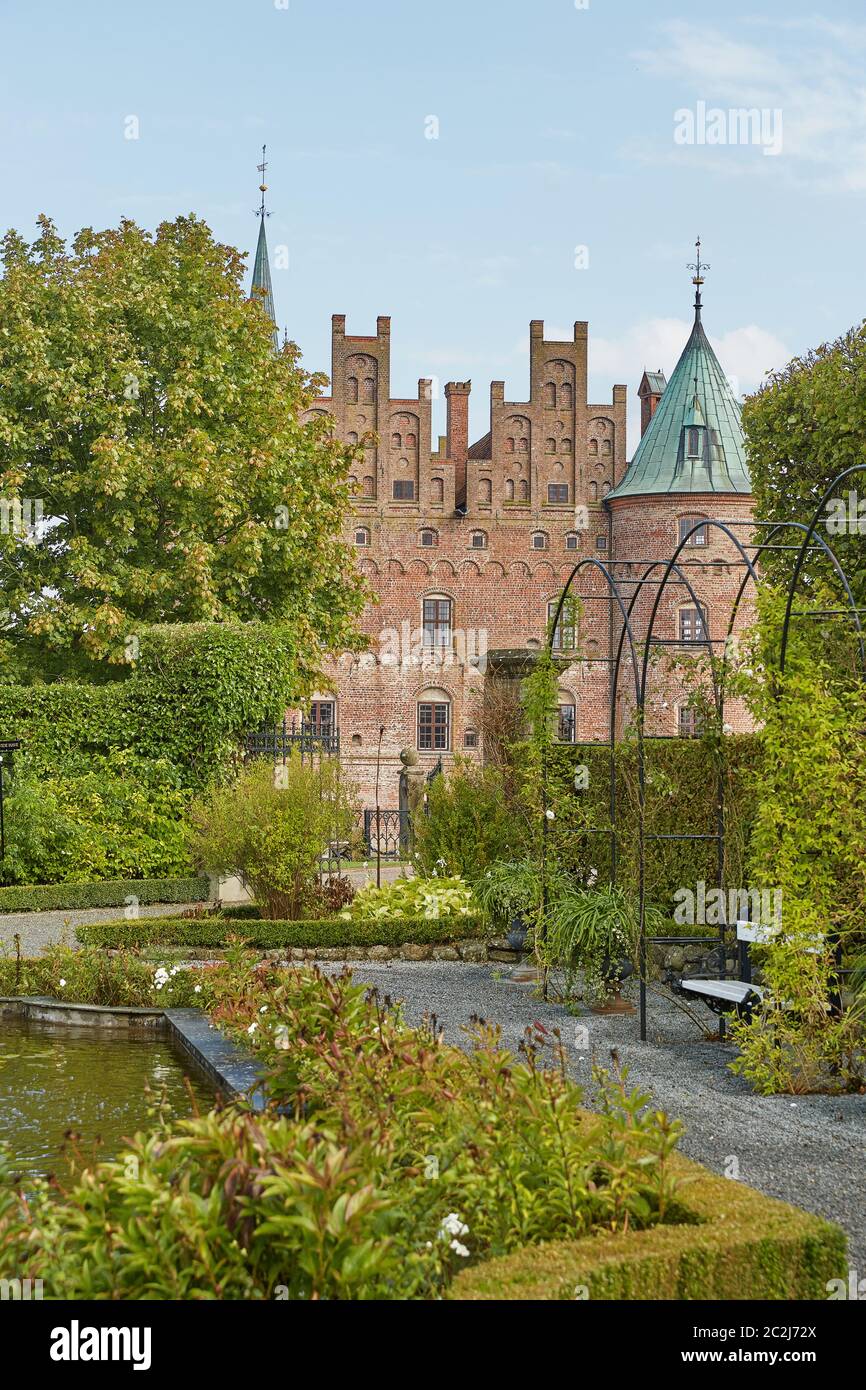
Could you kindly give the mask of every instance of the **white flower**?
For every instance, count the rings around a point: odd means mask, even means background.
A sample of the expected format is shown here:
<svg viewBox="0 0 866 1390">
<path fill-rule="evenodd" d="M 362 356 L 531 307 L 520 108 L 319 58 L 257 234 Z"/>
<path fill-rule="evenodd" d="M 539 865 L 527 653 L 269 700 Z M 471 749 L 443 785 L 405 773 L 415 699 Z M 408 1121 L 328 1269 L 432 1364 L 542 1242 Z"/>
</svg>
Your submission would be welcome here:
<svg viewBox="0 0 866 1390">
<path fill-rule="evenodd" d="M 199 994 L 197 993 L 201 993 L 202 988 L 201 985 L 196 985 L 194 988 L 194 993 Z"/>
<path fill-rule="evenodd" d="M 464 1224 L 459 1215 L 455 1213 L 450 1213 L 442 1222 L 440 1228 L 440 1235 L 448 1235 L 455 1237 L 468 1234 L 469 1228 Z"/>
<path fill-rule="evenodd" d="M 255 1021 L 249 1025 L 247 1031 L 248 1035 L 253 1035 L 257 1031 L 258 1025 Z"/>
<path fill-rule="evenodd" d="M 267 1011 L 267 1007 L 268 1006 L 264 1005 L 260 1007 L 259 1011 L 260 1015 L 265 1014 Z"/>
<path fill-rule="evenodd" d="M 61 988 L 65 988 L 67 983 L 65 979 L 61 978 L 59 982 L 59 987 Z"/>
<path fill-rule="evenodd" d="M 276 1047 L 280 1050 L 288 1051 L 291 1047 L 289 1028 L 285 1025 L 280 1025 L 275 1032 L 274 1041 Z"/>
<path fill-rule="evenodd" d="M 555 813 L 552 809 L 548 809 L 545 814 L 548 821 L 555 821 Z"/>
<path fill-rule="evenodd" d="M 451 1241 L 450 1246 L 451 1250 L 455 1252 L 459 1257 L 468 1258 L 470 1253 L 466 1246 L 455 1239 Z"/>
</svg>

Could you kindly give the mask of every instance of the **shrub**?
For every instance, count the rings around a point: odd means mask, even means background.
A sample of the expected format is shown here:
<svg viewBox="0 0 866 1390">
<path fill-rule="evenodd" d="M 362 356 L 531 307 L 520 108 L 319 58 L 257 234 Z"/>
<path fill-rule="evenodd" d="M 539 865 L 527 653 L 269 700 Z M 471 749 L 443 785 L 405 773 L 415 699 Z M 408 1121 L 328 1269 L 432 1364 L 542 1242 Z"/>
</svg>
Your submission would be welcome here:
<svg viewBox="0 0 866 1390">
<path fill-rule="evenodd" d="M 506 796 L 505 776 L 501 768 L 476 764 L 458 759 L 448 774 L 433 780 L 428 789 L 427 815 L 417 818 L 414 828 L 416 863 L 421 873 L 428 876 L 437 870 L 474 882 L 493 861 L 519 857 L 525 845 L 526 831 L 520 814 Z"/>
<path fill-rule="evenodd" d="M 159 904 L 201 902 L 208 899 L 210 891 L 209 879 L 198 878 L 111 880 L 60 885 L 28 885 L 0 888 L 0 913 L 17 913 L 30 911 L 75 910 L 102 907 L 122 907 L 132 899 L 141 904 Z"/>
<path fill-rule="evenodd" d="M 371 884 L 359 891 L 348 909 L 341 915 L 345 921 L 399 921 L 403 918 L 428 920 L 469 918 L 478 915 L 478 907 L 469 886 L 458 877 L 435 877 L 427 878 L 398 879 L 379 888 Z"/>
<path fill-rule="evenodd" d="M 262 950 L 289 948 L 397 946 L 408 944 L 446 944 L 485 935 L 485 923 L 480 917 L 424 919 L 403 918 L 348 921 L 343 917 L 331 920 L 304 920 L 299 922 L 212 917 L 149 919 L 78 926 L 76 938 L 89 945 L 106 948 L 180 946 L 226 948 L 233 938 L 242 938 L 252 947 Z"/>
<path fill-rule="evenodd" d="M 141 762 L 118 750 L 102 758 L 92 758 L 89 770 L 38 778 L 25 761 L 15 768 L 6 802 L 6 854 L 2 869 L 6 883 L 87 882 L 102 879 L 165 877 L 188 874 L 190 863 L 185 828 L 188 795 L 181 788 L 173 768 L 166 762 Z"/>
<path fill-rule="evenodd" d="M 345 839 L 353 820 L 353 810 L 342 783 L 338 760 L 323 758 L 318 764 L 304 763 L 296 751 L 286 763 L 276 767 L 262 761 L 246 768 L 232 787 L 216 788 L 193 804 L 191 841 L 195 860 L 209 872 L 239 876 L 268 918 L 300 919 L 309 903 L 319 867 L 329 841 Z"/>
<path fill-rule="evenodd" d="M 121 1007 L 185 1007 L 201 1001 L 204 991 L 202 984 L 206 973 L 145 963 L 126 950 L 113 957 L 96 948 L 75 949 L 56 943 L 47 947 L 41 957 L 18 960 L 0 956 L 0 996 L 43 996 L 77 1003 Z"/>
</svg>

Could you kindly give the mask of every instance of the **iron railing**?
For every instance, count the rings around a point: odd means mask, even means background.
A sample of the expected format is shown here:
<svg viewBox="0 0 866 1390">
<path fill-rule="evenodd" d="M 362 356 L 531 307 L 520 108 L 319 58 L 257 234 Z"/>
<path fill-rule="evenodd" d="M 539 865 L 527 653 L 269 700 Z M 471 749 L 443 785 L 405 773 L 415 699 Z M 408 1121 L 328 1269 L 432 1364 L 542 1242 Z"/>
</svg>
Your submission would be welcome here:
<svg viewBox="0 0 866 1390">
<path fill-rule="evenodd" d="M 271 757 L 274 762 L 284 761 L 295 750 L 300 751 L 302 757 L 319 755 L 338 756 L 340 751 L 340 730 L 330 725 L 316 726 L 305 720 L 298 723 L 284 719 L 281 724 L 263 726 L 247 735 L 244 740 L 244 750 L 247 758 Z"/>
</svg>

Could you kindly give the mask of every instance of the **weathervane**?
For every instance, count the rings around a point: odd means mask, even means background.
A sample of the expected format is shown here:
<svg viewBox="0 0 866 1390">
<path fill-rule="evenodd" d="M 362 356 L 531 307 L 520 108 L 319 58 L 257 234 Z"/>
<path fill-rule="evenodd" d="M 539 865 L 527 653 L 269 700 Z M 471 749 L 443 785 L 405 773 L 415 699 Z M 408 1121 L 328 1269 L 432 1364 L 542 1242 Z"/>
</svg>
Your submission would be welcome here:
<svg viewBox="0 0 866 1390">
<path fill-rule="evenodd" d="M 696 242 L 697 259 L 695 263 L 689 263 L 687 268 L 694 273 L 692 282 L 696 288 L 695 308 L 699 315 L 702 306 L 701 289 L 705 282 L 703 274 L 712 268 L 701 261 L 701 240 L 699 236 Z"/>
<path fill-rule="evenodd" d="M 256 215 L 264 219 L 272 214 L 266 210 L 265 203 L 265 194 L 268 190 L 268 186 L 264 180 L 265 173 L 268 166 L 266 159 L 266 145 L 262 146 L 262 163 L 256 167 L 261 175 L 262 180 L 259 186 L 261 197 L 260 207 L 256 211 Z"/>
</svg>

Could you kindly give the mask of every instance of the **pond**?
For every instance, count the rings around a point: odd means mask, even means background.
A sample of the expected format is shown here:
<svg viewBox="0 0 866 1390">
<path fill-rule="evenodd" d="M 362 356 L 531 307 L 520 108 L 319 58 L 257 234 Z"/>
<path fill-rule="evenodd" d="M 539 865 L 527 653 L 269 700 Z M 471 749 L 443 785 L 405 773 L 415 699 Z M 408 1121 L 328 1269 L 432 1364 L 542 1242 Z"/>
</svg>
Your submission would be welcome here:
<svg viewBox="0 0 866 1390">
<path fill-rule="evenodd" d="M 178 1119 L 211 1108 L 214 1095 L 188 1061 L 181 1059 L 164 1039 L 26 1021 L 0 1017 L 0 1143 L 7 1148 L 16 1174 L 68 1176 L 71 1166 L 96 1156 L 101 1160 L 115 1157 L 126 1146 L 124 1141 L 138 1130 L 148 1128 L 158 1108 Z"/>
</svg>

